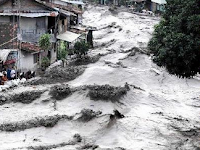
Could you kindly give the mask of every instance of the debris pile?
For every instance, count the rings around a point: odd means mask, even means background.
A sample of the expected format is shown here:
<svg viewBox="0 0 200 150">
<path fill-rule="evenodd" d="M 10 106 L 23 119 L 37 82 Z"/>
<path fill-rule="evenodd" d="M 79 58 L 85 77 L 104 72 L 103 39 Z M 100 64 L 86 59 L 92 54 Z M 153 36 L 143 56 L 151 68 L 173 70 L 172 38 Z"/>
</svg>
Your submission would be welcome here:
<svg viewBox="0 0 200 150">
<path fill-rule="evenodd" d="M 100 55 L 92 56 L 94 57 L 90 56 L 87 55 L 80 58 L 76 58 L 75 60 L 70 61 L 68 65 L 71 66 L 75 66 L 86 65 L 97 62 L 100 58 Z"/>
<path fill-rule="evenodd" d="M 96 112 L 90 109 L 83 109 L 81 112 L 81 117 L 79 117 L 79 120 L 85 122 L 87 122 L 91 120 L 96 117 L 102 113 L 101 111 Z"/>
<path fill-rule="evenodd" d="M 36 118 L 26 121 L 12 123 L 8 123 L 0 124 L 0 131 L 5 131 L 10 132 L 21 131 L 32 128 L 40 127 L 44 126 L 42 127 L 54 127 L 60 120 L 65 119 L 69 120 L 73 118 L 70 117 L 65 115 L 57 115 L 53 116 L 47 116 L 43 118 L 36 117 Z"/>
<path fill-rule="evenodd" d="M 39 98 L 40 98 L 41 94 L 45 92 L 43 91 L 25 91 L 27 92 L 18 93 L 20 94 L 15 94 L 11 96 L 10 101 L 11 102 L 17 103 L 17 102 L 25 104 L 28 104 Z"/>
<path fill-rule="evenodd" d="M 44 75 L 44 76 L 39 79 L 34 80 L 28 83 L 32 85 L 48 84 L 61 83 L 65 82 L 70 81 L 81 75 L 85 70 L 86 67 L 84 66 L 72 66 L 64 68 L 60 66 L 59 66 L 46 70 L 46 71 Z"/>
<path fill-rule="evenodd" d="M 126 85 L 123 87 L 116 87 L 112 86 L 105 84 L 107 85 L 97 85 L 89 86 L 89 91 L 88 96 L 93 100 L 100 100 L 116 102 L 119 101 L 120 98 L 126 94 L 129 89 L 129 87 L 130 86 Z"/>
<path fill-rule="evenodd" d="M 71 94 L 72 93 L 70 87 L 67 85 L 61 84 L 63 85 L 57 85 L 51 88 L 51 89 L 49 93 L 52 97 L 53 98 L 57 100 L 61 100 L 65 98 Z"/>
</svg>

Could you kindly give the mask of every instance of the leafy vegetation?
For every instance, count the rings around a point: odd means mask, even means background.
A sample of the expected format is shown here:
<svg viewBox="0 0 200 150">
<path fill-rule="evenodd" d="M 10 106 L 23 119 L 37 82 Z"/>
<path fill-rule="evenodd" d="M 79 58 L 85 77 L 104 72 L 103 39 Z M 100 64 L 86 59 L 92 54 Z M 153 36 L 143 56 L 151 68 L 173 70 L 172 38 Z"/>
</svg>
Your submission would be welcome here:
<svg viewBox="0 0 200 150">
<path fill-rule="evenodd" d="M 84 41 L 82 40 L 83 41 L 79 41 L 75 43 L 74 48 L 75 49 L 74 52 L 76 54 L 80 57 L 83 55 L 86 55 L 89 49 L 89 45 Z"/>
<path fill-rule="evenodd" d="M 50 61 L 48 57 L 43 57 L 42 60 L 41 64 L 42 68 L 46 68 L 45 69 L 50 65 Z"/>
<path fill-rule="evenodd" d="M 57 55 L 58 59 L 58 60 L 62 60 L 66 59 L 67 53 L 66 46 L 64 41 L 61 41 L 60 44 L 58 52 L 58 57 Z"/>
<path fill-rule="evenodd" d="M 155 28 L 153 36 L 148 45 L 151 53 L 153 54 L 153 60 L 160 66 L 166 67 L 170 74 L 174 74 L 180 77 L 189 77 L 193 76 L 199 72 L 200 72 L 200 4 L 199 0 L 167 0 L 167 4 L 164 11 L 163 18 L 160 22 Z"/>
<path fill-rule="evenodd" d="M 39 45 L 42 50 L 48 50 L 49 49 L 51 45 L 50 38 L 51 38 L 50 34 L 44 34 L 40 37 L 39 41 Z"/>
</svg>

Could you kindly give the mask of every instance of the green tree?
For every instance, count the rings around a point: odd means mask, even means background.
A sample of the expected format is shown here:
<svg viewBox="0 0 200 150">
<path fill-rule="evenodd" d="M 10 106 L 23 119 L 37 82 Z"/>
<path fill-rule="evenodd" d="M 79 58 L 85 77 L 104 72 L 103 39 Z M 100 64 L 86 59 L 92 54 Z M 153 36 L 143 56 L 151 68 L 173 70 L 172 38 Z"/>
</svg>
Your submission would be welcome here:
<svg viewBox="0 0 200 150">
<path fill-rule="evenodd" d="M 150 51 L 153 55 L 153 60 L 160 66 L 166 67 L 170 74 L 174 74 L 180 77 L 189 77 L 193 76 L 199 72 L 200 72 L 200 0 L 168 0 L 165 8 L 165 12 L 163 13 L 163 17 L 159 24 L 155 28 L 155 32 L 154 30 L 153 36 L 148 45 Z"/>
<path fill-rule="evenodd" d="M 58 52 L 58 60 L 62 60 L 66 59 L 67 53 L 66 46 L 64 41 L 61 41 L 60 44 Z"/>
<path fill-rule="evenodd" d="M 42 59 L 41 66 L 44 70 L 45 69 L 50 65 L 50 61 L 48 57 L 43 57 Z"/>
<path fill-rule="evenodd" d="M 49 50 L 49 49 L 51 45 L 50 38 L 51 38 L 50 34 L 44 34 L 40 37 L 39 41 L 39 45 L 42 50 Z"/>
<path fill-rule="evenodd" d="M 86 55 L 89 49 L 89 45 L 83 40 L 81 41 L 79 41 L 75 43 L 74 48 L 75 49 L 74 52 L 76 54 L 80 57 L 83 55 Z"/>
</svg>

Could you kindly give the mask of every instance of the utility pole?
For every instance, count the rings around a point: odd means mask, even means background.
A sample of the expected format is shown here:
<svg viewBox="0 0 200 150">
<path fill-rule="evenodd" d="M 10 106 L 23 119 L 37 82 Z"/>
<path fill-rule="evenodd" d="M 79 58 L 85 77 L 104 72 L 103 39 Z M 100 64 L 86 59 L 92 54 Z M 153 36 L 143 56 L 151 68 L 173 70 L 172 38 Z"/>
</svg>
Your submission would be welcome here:
<svg viewBox="0 0 200 150">
<path fill-rule="evenodd" d="M 19 28 L 18 26 L 19 34 L 18 32 L 19 36 L 18 39 L 19 43 L 19 47 L 18 58 L 18 66 L 19 68 L 17 69 L 21 69 L 21 42 L 22 38 L 21 31 L 21 12 L 20 14 L 21 8 L 21 2 L 22 1 L 18 0 L 18 16 L 19 14 L 18 24 Z"/>
</svg>

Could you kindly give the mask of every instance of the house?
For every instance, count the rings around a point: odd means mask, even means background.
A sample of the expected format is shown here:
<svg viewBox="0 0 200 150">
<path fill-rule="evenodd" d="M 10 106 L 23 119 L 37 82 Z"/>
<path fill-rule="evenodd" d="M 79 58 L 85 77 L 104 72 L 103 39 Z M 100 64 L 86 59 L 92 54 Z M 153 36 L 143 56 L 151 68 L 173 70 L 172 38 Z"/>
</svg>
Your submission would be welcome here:
<svg viewBox="0 0 200 150">
<path fill-rule="evenodd" d="M 72 48 L 76 41 L 80 40 L 84 40 L 87 41 L 93 48 L 93 44 L 92 39 L 93 39 L 92 34 L 93 29 L 89 27 L 83 27 L 82 24 L 82 20 L 83 8 L 79 6 L 85 4 L 81 1 L 77 1 L 59 0 L 54 0 L 50 1 L 46 0 L 46 1 L 42 2 L 46 5 L 55 9 L 59 11 L 59 13 L 66 16 L 66 18 L 62 17 L 58 23 L 58 35 L 55 37 L 59 40 L 61 40 L 67 42 L 67 46 L 68 48 Z M 60 30 L 63 29 L 65 30 Z M 63 27 L 64 25 L 64 29 Z"/>
<path fill-rule="evenodd" d="M 36 70 L 38 66 L 39 62 L 43 56 L 48 56 L 53 63 L 56 59 L 56 24 L 58 20 L 58 15 L 59 13 L 55 10 L 48 7 L 34 0 L 1 0 L 0 3 L 0 54 L 2 50 L 8 49 L 8 51 L 13 49 L 17 50 L 17 54 L 15 54 L 15 61 L 8 61 L 8 63 L 4 62 L 7 67 L 15 66 L 19 70 L 23 71 L 32 70 Z M 46 33 L 50 33 L 52 46 L 51 50 L 41 50 L 38 45 L 39 38 Z"/>
<path fill-rule="evenodd" d="M 164 11 L 165 3 L 166 5 L 166 0 L 147 0 L 147 4 L 151 4 L 149 5 L 150 7 L 149 6 L 150 10 L 156 13 L 160 13 Z"/>
</svg>

